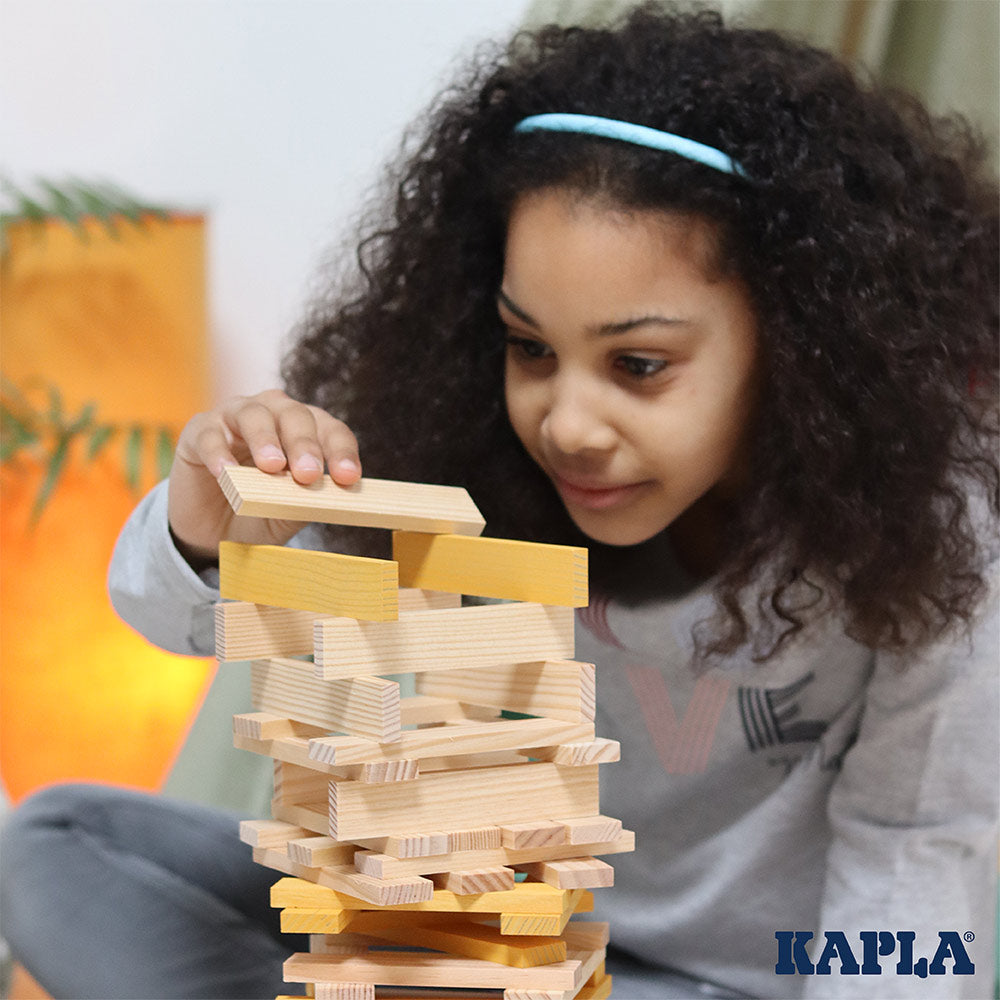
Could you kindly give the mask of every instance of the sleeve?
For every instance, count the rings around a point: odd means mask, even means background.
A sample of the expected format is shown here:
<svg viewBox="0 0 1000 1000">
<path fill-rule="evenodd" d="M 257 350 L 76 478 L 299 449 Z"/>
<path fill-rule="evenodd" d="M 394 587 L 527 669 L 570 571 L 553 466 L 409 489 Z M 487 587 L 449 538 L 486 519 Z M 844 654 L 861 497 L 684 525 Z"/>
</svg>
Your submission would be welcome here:
<svg viewBox="0 0 1000 1000">
<path fill-rule="evenodd" d="M 997 910 L 998 833 L 1000 644 L 997 595 L 995 585 L 972 635 L 940 643 L 919 658 L 878 657 L 870 684 L 856 742 L 846 754 L 828 803 L 832 833 L 819 925 L 809 948 L 817 971 L 803 982 L 806 997 L 934 998 L 939 999 L 993 996 L 995 922 Z M 861 970 L 845 975 L 840 959 L 832 955 L 832 971 L 825 974 L 819 960 L 831 932 L 844 932 Z M 872 946 L 866 974 L 862 932 L 867 932 Z M 907 958 L 909 935 L 912 931 L 912 962 Z M 886 953 L 875 954 L 875 941 Z"/>
<path fill-rule="evenodd" d="M 109 596 L 116 613 L 129 625 L 154 644 L 170 652 L 188 655 L 209 656 L 215 653 L 213 605 L 219 600 L 217 569 L 211 568 L 198 575 L 177 550 L 169 533 L 167 510 L 167 481 L 162 481 L 137 506 L 122 529 L 113 552 L 108 575 Z"/>
</svg>

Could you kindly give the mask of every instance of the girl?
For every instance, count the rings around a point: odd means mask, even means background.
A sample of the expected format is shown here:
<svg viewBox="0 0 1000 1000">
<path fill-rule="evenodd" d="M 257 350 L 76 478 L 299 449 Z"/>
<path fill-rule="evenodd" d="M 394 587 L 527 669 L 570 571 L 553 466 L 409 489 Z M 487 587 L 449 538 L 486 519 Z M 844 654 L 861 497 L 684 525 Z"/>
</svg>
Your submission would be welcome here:
<svg viewBox="0 0 1000 1000">
<path fill-rule="evenodd" d="M 326 468 L 343 485 L 366 475 L 465 485 L 496 535 L 589 545 L 594 599 L 579 619 L 577 657 L 599 664 L 598 733 L 622 741 L 622 762 L 604 779 L 602 807 L 637 831 L 638 851 L 615 858 L 617 886 L 597 898 L 616 946 L 616 996 L 982 996 L 992 986 L 991 916 L 996 904 L 997 737 L 995 601 L 988 599 L 996 556 L 996 188 L 985 175 L 981 150 L 959 121 L 934 121 L 913 101 L 864 85 L 828 55 L 765 32 L 728 29 L 714 13 L 677 14 L 646 6 L 608 30 L 550 29 L 520 36 L 441 99 L 398 175 L 390 213 L 361 242 L 357 270 L 306 323 L 284 369 L 287 389 L 230 401 L 189 422 L 168 481 L 143 502 L 123 534 L 110 575 L 116 608 L 153 640 L 176 651 L 209 653 L 219 539 L 289 542 L 296 524 L 234 520 L 215 480 L 224 464 L 241 461 L 311 482 Z M 254 871 L 228 820 L 118 793 L 86 791 L 61 789 L 30 802 L 7 836 L 7 932 L 32 971 L 70 995 L 266 996 L 279 989 L 276 964 L 292 947 L 268 936 L 264 871 Z M 128 905 L 95 936 L 115 943 L 132 978 L 74 980 L 32 949 L 25 910 L 45 899 L 41 842 L 96 881 L 97 860 L 82 861 L 81 841 L 109 856 L 123 826 L 156 880 L 101 856 L 103 879 Z M 376 541 L 310 528 L 293 542 L 384 554 Z M 169 848 L 139 829 L 172 820 Z M 97 946 L 79 926 L 68 939 L 79 954 Z M 878 931 L 879 954 L 863 956 L 863 932 Z M 33 905 L 12 898 L 31 876 Z M 188 905 L 193 890 L 212 907 Z"/>
</svg>

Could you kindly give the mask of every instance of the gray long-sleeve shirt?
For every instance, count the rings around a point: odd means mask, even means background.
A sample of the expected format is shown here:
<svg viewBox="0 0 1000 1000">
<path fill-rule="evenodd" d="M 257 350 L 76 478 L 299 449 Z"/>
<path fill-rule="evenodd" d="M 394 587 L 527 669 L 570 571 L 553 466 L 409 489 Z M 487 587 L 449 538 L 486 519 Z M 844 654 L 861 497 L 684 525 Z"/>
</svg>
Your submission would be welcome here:
<svg viewBox="0 0 1000 1000">
<path fill-rule="evenodd" d="M 649 960 L 764 997 L 983 998 L 993 995 L 999 767 L 997 602 L 993 594 L 972 636 L 949 640 L 909 659 L 874 653 L 845 637 L 832 616 L 761 666 L 737 655 L 703 673 L 691 670 L 691 627 L 713 611 L 709 587 L 689 587 L 680 597 L 631 608 L 599 599 L 578 614 L 576 659 L 598 664 L 597 734 L 621 741 L 622 761 L 601 767 L 601 809 L 637 832 L 637 851 L 613 857 L 616 887 L 596 893 L 599 917 L 611 921 L 615 944 Z M 118 614 L 157 645 L 175 652 L 204 655 L 213 651 L 212 603 L 219 598 L 212 570 L 198 577 L 177 553 L 167 530 L 165 487 L 161 485 L 141 503 L 121 534 L 110 569 L 110 590 Z M 309 527 L 293 543 L 319 547 L 319 535 Z"/>
</svg>

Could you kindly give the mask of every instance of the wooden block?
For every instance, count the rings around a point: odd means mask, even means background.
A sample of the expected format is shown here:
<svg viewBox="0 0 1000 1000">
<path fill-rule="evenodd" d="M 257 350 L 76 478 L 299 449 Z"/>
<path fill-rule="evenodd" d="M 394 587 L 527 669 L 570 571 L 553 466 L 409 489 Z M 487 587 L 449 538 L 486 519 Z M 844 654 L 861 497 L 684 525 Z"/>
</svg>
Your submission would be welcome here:
<svg viewBox="0 0 1000 1000">
<path fill-rule="evenodd" d="M 572 656 L 574 645 L 574 609 L 527 603 L 516 603 L 401 613 L 398 621 L 378 624 L 346 618 L 318 620 L 314 630 L 314 649 L 317 675 L 329 679 L 361 675 L 436 671 L 519 662 L 563 659 Z M 421 694 L 436 693 L 422 689 Z"/>
<path fill-rule="evenodd" d="M 569 845 L 592 844 L 616 840 L 622 836 L 622 824 L 621 820 L 599 814 L 599 816 L 559 820 L 566 833 L 565 843 Z M 589 846 L 580 853 L 592 854 L 609 853 L 598 850 L 592 850 Z"/>
<path fill-rule="evenodd" d="M 310 933 L 309 944 L 309 952 L 315 954 L 321 953 L 332 954 L 365 954 L 373 942 L 378 945 L 379 939 L 365 935 L 341 932 Z M 362 911 L 343 911 L 348 914 L 349 919 L 353 919 Z M 284 912 L 300 912 L 304 914 L 309 911 L 281 911 Z"/>
<path fill-rule="evenodd" d="M 239 830 L 240 840 L 253 847 L 264 847 L 281 846 L 290 840 L 305 836 L 307 831 L 295 825 L 276 820 L 245 820 L 240 822 Z"/>
<path fill-rule="evenodd" d="M 458 895 L 468 895 L 512 889 L 515 884 L 515 872 L 509 868 L 497 866 L 497 867 L 442 872 L 430 875 L 436 889 L 446 889 Z"/>
<path fill-rule="evenodd" d="M 573 607 L 585 607 L 588 603 L 588 553 L 586 548 L 501 539 L 396 531 L 393 535 L 393 559 L 399 563 L 400 585 L 408 587 L 425 587 L 462 594 Z"/>
<path fill-rule="evenodd" d="M 436 890 L 429 901 L 393 905 L 397 912 L 459 912 L 467 915 L 479 913 L 562 914 L 567 900 L 573 898 L 573 892 L 556 889 L 543 883 L 522 882 L 509 891 L 482 894 L 476 897 L 459 896 L 446 890 Z M 278 908 L 321 908 L 360 910 L 370 909 L 372 905 L 354 896 L 298 877 L 280 879 L 271 887 L 271 906 Z M 588 902 L 585 893 L 575 897 L 578 901 Z"/>
<path fill-rule="evenodd" d="M 465 922 L 453 923 L 400 922 L 397 915 L 366 913 L 359 916 L 359 925 L 376 937 L 397 943 L 429 948 L 468 958 L 474 958 L 520 968 L 526 968 L 567 960 L 566 943 L 558 938 L 535 936 L 517 940 L 502 936 L 498 928 Z M 380 923 L 369 922 L 371 918 L 381 918 Z M 385 921 L 388 915 L 392 922 Z"/>
<path fill-rule="evenodd" d="M 567 741 L 586 740 L 592 736 L 594 730 L 592 722 L 568 722 L 550 719 L 531 718 L 516 720 L 499 720 L 480 723 L 460 723 L 404 732 L 390 744 L 366 743 L 351 737 L 325 736 L 313 738 L 309 745 L 309 758 L 319 763 L 344 765 L 385 760 L 407 759 L 421 761 L 438 757 L 462 756 L 484 752 L 524 749 Z M 416 699 L 402 698 L 401 703 L 401 720 L 403 725 L 410 724 L 406 705 Z"/>
<path fill-rule="evenodd" d="M 416 689 L 419 694 L 455 698 L 463 702 L 493 707 L 503 710 L 575 722 L 593 721 L 595 708 L 595 665 L 569 660 L 549 660 L 551 661 L 507 663 L 486 669 L 453 669 L 446 672 L 428 671 L 416 678 Z"/>
<path fill-rule="evenodd" d="M 572 989 L 583 966 L 581 959 L 522 969 L 451 955 L 393 951 L 373 952 L 365 956 L 295 954 L 283 964 L 284 981 L 303 982 L 361 981 L 381 985 L 394 985 L 420 987 L 481 988 L 499 989 L 511 985 L 557 989 Z"/>
<path fill-rule="evenodd" d="M 554 814 L 570 818 L 598 813 L 598 767 L 563 768 L 552 763 L 526 763 L 496 768 L 482 768 L 464 772 L 439 772 L 421 775 L 417 780 L 380 785 L 370 785 L 333 779 L 329 782 L 330 835 L 341 840 L 389 835 L 403 816 L 412 831 L 468 828 L 485 821 L 495 825 L 524 822 L 540 814 Z"/>
<path fill-rule="evenodd" d="M 604 1000 L 611 996 L 613 987 L 613 976 L 607 975 L 594 982 L 588 981 L 576 996 L 575 1000 Z"/>
<path fill-rule="evenodd" d="M 311 663 L 293 659 L 273 658 L 254 661 L 251 666 L 251 688 L 253 708 L 288 718 L 382 743 L 398 739 L 402 730 L 399 683 L 381 677 L 361 676 L 343 680 L 327 681 L 316 678 Z"/>
<path fill-rule="evenodd" d="M 373 983 L 335 983 L 315 982 L 314 987 L 314 1000 L 375 1000 L 375 987 Z"/>
<path fill-rule="evenodd" d="M 501 866 L 515 866 L 545 860 L 561 860 L 598 854 L 628 853 L 635 849 L 635 834 L 631 831 L 620 831 L 619 836 L 609 841 L 584 844 L 550 844 L 525 848 L 500 848 L 443 853 L 433 856 L 397 858 L 382 852 L 358 850 L 353 859 L 357 870 L 375 877 L 388 878 L 431 874 L 453 869 L 490 868 Z"/>
<path fill-rule="evenodd" d="M 322 615 L 312 612 L 240 601 L 222 601 L 215 605 L 216 657 L 223 661 L 241 661 L 269 657 L 293 657 L 313 654 L 313 624 Z M 400 611 L 408 611 L 456 608 L 461 606 L 461 595 L 424 589 L 401 588 L 398 593 L 398 607 Z"/>
<path fill-rule="evenodd" d="M 317 727 L 291 720 L 286 717 L 264 712 L 234 714 L 233 721 L 234 733 L 260 742 L 289 737 L 311 737 L 323 734 L 326 730 L 321 727 Z"/>
<path fill-rule="evenodd" d="M 398 616 L 398 581 L 396 564 L 390 561 L 325 552 L 267 545 L 250 545 L 224 540 L 219 547 L 221 597 L 229 599 L 298 609 L 371 622 L 394 622 Z M 442 612 L 410 612 L 410 614 L 442 614 L 455 613 L 447 610 Z"/>
<path fill-rule="evenodd" d="M 353 844 L 339 842 L 325 836 L 299 836 L 288 839 L 285 846 L 290 860 L 307 867 L 337 866 L 352 863 L 357 850 Z M 402 877 L 395 875 L 389 877 Z"/>
<path fill-rule="evenodd" d="M 329 835 L 329 825 L 328 806 L 326 802 L 300 803 L 288 802 L 278 798 L 273 798 L 271 802 L 271 813 L 274 818 L 298 825 L 309 831 L 323 835 Z"/>
<path fill-rule="evenodd" d="M 579 961 L 573 986 L 562 992 L 540 985 L 524 985 L 514 982 L 504 990 L 504 1000 L 574 1000 L 582 995 L 592 976 L 604 965 L 608 940 L 608 924 L 574 923 L 568 926 L 564 934 L 569 959 Z"/>
<path fill-rule="evenodd" d="M 502 843 L 503 847 L 513 849 L 521 849 L 560 845 L 566 842 L 566 832 L 565 825 L 558 822 L 545 821 L 541 823 L 533 822 L 514 824 L 507 824 L 501 827 Z"/>
<path fill-rule="evenodd" d="M 349 925 L 354 911 L 344 910 L 332 910 L 299 908 L 301 909 L 283 909 L 280 915 L 280 928 L 283 933 L 308 933 L 339 934 Z"/>
<path fill-rule="evenodd" d="M 562 911 L 558 914 L 551 913 L 543 914 L 531 914 L 517 913 L 512 911 L 501 913 L 499 927 L 502 935 L 534 935 L 557 936 L 563 934 L 572 916 L 577 913 L 591 912 L 593 908 L 593 894 L 586 890 L 579 889 L 567 892 Z M 542 883 L 521 883 L 523 885 L 540 884 Z"/>
<path fill-rule="evenodd" d="M 337 767 L 314 761 L 309 755 L 309 740 L 296 737 L 289 737 L 267 740 L 255 740 L 235 734 L 233 743 L 235 747 L 320 772 L 330 777 L 376 783 L 400 780 L 411 780 L 419 776 L 420 771 L 419 762 L 406 760 L 387 761 Z"/>
<path fill-rule="evenodd" d="M 434 726 L 446 723 L 484 722 L 499 718 L 500 711 L 477 706 L 465 705 L 454 699 L 440 698 L 423 695 L 409 696 L 400 703 L 403 726 Z"/>
<path fill-rule="evenodd" d="M 321 772 L 280 761 L 274 761 L 274 801 L 294 803 L 308 803 L 321 801 L 324 796 L 328 795 L 328 788 L 331 779 Z M 275 816 L 276 820 L 283 818 Z M 325 835 L 329 831 L 323 831 Z"/>
<path fill-rule="evenodd" d="M 562 889 L 609 887 L 614 884 L 614 869 L 607 863 L 591 857 L 551 861 L 542 861 L 518 866 L 518 870 L 523 871 L 528 877 Z"/>
<path fill-rule="evenodd" d="M 253 467 L 229 466 L 223 470 L 219 482 L 233 510 L 241 515 L 369 527 L 476 535 L 480 535 L 486 523 L 465 489 L 454 487 L 363 478 L 351 486 L 339 486 L 327 475 L 307 486 L 296 483 L 288 471 L 268 475 Z"/>
<path fill-rule="evenodd" d="M 533 759 L 549 761 L 566 766 L 581 766 L 620 761 L 620 742 L 602 738 L 595 738 L 594 740 L 568 743 L 545 748 L 538 748 L 526 753 Z"/>
</svg>

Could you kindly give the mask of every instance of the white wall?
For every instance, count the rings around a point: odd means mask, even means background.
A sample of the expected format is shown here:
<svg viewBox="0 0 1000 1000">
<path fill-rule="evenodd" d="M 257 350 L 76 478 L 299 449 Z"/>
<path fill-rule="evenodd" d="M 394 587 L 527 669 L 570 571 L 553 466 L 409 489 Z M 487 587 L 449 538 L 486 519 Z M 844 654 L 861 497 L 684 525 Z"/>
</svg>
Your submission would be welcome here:
<svg viewBox="0 0 1000 1000">
<path fill-rule="evenodd" d="M 149 200 L 208 212 L 211 319 L 218 396 L 254 391 L 276 382 L 279 356 L 288 331 L 303 309 L 323 253 L 342 239 L 380 165 L 394 151 L 403 127 L 425 106 L 478 40 L 504 37 L 521 21 L 525 0 L 0 0 L 0 173 L 25 186 L 36 177 L 110 179 Z"/>
</svg>

